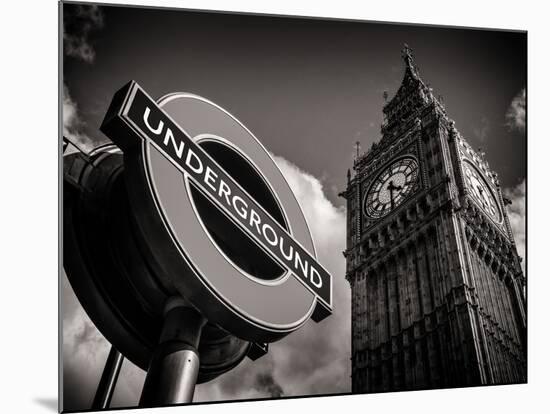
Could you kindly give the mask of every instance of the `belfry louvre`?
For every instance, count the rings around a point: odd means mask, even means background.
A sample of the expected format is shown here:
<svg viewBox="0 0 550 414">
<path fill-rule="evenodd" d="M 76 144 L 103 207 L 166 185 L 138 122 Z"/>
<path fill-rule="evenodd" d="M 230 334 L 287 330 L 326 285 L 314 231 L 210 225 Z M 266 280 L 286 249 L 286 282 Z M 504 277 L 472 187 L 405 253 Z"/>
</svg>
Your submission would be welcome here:
<svg viewBox="0 0 550 414">
<path fill-rule="evenodd" d="M 497 174 L 490 169 L 483 153 L 473 150 L 457 130 L 442 104 L 420 77 L 410 48 L 406 46 L 403 52 L 405 71 L 402 83 L 394 97 L 385 103 L 381 140 L 354 161 L 353 172 L 348 170 L 348 185 L 341 195 L 347 199 L 347 220 L 346 277 L 352 288 L 352 391 L 357 393 L 526 382 L 526 306 L 524 294 L 525 284 Z"/>
</svg>

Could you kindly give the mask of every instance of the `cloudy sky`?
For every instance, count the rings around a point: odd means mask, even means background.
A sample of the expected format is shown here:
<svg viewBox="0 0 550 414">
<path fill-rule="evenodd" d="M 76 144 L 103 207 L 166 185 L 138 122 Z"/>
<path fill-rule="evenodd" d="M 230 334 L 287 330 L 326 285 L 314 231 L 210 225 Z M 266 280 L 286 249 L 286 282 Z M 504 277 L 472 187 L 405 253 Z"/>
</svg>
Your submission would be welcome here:
<svg viewBox="0 0 550 414">
<path fill-rule="evenodd" d="M 269 148 L 298 198 L 311 228 L 320 259 L 335 278 L 335 314 L 320 324 L 308 323 L 303 329 L 272 345 L 268 355 L 253 363 L 247 360 L 224 377 L 197 387 L 194 400 L 201 401 L 344 392 L 350 391 L 350 298 L 348 285 L 343 278 L 345 226 L 343 200 L 336 195 L 344 188 L 346 171 L 352 164 L 355 140 L 365 149 L 379 139 L 384 90 L 392 96 L 401 82 L 404 67 L 399 52 L 406 41 L 413 49 L 422 78 L 432 86 L 436 95 L 442 95 L 447 109 L 463 136 L 476 148 L 482 147 L 492 168 L 497 171 L 506 194 L 514 201 L 509 211 L 520 254 L 524 256 L 526 145 L 525 120 L 526 76 L 526 35 L 517 33 L 351 22 L 294 19 L 116 7 L 96 7 L 65 4 L 63 35 L 63 132 L 86 151 L 108 140 L 98 129 L 114 92 L 132 78 L 154 97 L 177 91 L 191 92 L 213 100 L 241 120 Z M 64 396 L 66 409 L 88 409 L 110 346 L 85 315 L 64 276 L 63 283 L 64 365 L 65 375 Z M 145 373 L 125 361 L 112 406 L 136 405 Z"/>
</svg>

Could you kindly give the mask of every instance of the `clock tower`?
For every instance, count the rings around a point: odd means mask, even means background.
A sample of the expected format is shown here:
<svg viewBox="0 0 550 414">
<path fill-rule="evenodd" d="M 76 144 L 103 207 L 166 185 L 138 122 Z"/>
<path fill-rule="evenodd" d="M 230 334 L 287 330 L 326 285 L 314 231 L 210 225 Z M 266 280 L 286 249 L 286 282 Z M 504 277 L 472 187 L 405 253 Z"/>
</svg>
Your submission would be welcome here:
<svg viewBox="0 0 550 414">
<path fill-rule="evenodd" d="M 383 108 L 382 138 L 365 153 L 358 156 L 348 177 L 347 189 L 341 194 L 347 201 L 347 220 L 346 277 L 352 288 L 352 392 L 372 392 L 526 382 L 526 306 L 524 294 L 524 279 L 506 211 L 506 206 L 496 173 L 490 169 L 483 153 L 473 150 L 457 130 L 442 104 L 420 77 L 410 47 L 404 46 L 405 75 L 397 93 Z"/>
</svg>

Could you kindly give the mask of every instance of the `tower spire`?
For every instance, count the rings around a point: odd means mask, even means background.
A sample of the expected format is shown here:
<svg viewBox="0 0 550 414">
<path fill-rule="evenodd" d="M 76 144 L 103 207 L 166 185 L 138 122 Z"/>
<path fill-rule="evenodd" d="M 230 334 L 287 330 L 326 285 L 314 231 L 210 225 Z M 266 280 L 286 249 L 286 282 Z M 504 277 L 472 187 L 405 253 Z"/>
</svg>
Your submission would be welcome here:
<svg viewBox="0 0 550 414">
<path fill-rule="evenodd" d="M 406 42 L 405 44 L 404 42 L 404 46 L 402 50 L 402 57 L 406 64 L 406 65 L 412 69 L 414 68 L 414 58 L 413 51 Z"/>
<path fill-rule="evenodd" d="M 410 71 L 408 72 L 415 78 L 419 78 L 419 75 L 418 70 L 415 64 L 414 63 L 414 58 L 413 49 L 406 43 L 404 43 L 404 46 L 401 52 L 402 59 L 404 60 L 406 67 L 406 71 Z"/>
</svg>

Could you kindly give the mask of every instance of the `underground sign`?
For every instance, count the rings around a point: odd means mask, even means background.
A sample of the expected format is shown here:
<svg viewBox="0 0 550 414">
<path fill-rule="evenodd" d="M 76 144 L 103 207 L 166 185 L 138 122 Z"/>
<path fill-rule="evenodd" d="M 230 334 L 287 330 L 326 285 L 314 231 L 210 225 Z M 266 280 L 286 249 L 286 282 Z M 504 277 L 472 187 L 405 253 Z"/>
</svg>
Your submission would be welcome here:
<svg viewBox="0 0 550 414">
<path fill-rule="evenodd" d="M 199 96 L 183 93 L 170 94 L 156 102 L 133 80 L 116 93 L 100 129 L 124 151 L 125 178 L 132 207 L 136 212 L 137 228 L 149 242 L 147 253 L 162 271 L 162 282 L 167 290 L 173 289 L 199 309 L 207 319 L 239 337 L 250 341 L 271 342 L 299 328 L 310 318 L 318 323 L 332 313 L 332 277 L 316 259 L 314 246 L 304 215 L 288 184 L 268 152 L 246 127 L 219 106 Z"/>
</svg>

